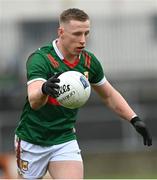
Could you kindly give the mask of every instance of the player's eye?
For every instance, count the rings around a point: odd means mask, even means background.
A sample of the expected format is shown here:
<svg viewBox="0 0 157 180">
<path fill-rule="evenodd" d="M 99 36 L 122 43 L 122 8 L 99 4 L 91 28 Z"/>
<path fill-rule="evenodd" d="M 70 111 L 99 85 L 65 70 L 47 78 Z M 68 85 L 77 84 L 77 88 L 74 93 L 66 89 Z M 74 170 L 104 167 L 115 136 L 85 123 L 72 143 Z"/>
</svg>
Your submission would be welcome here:
<svg viewBox="0 0 157 180">
<path fill-rule="evenodd" d="M 89 35 L 89 31 L 87 31 L 86 33 L 85 31 L 85 36 L 88 36 Z"/>
<path fill-rule="evenodd" d="M 78 36 L 82 35 L 82 33 L 80 32 L 76 32 L 74 33 L 73 34 L 73 35 Z"/>
</svg>

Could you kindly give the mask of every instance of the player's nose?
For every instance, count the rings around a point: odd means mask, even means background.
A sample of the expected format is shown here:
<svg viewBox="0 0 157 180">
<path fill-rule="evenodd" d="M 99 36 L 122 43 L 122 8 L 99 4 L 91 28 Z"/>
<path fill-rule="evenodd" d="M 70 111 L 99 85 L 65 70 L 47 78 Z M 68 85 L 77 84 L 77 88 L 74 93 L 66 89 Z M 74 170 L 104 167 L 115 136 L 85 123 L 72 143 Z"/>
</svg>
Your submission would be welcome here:
<svg viewBox="0 0 157 180">
<path fill-rule="evenodd" d="M 80 44 L 83 45 L 85 44 L 86 40 L 86 38 L 84 34 L 83 33 L 80 40 Z"/>
</svg>

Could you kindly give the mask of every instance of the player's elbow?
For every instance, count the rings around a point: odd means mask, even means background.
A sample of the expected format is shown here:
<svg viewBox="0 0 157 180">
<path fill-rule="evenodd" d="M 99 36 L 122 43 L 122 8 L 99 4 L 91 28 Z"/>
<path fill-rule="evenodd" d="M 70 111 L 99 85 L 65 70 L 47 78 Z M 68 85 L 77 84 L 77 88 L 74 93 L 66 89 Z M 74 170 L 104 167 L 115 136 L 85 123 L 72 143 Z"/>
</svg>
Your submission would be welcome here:
<svg viewBox="0 0 157 180">
<path fill-rule="evenodd" d="M 40 105 L 39 107 L 39 104 L 35 102 L 31 101 L 29 101 L 30 106 L 33 110 L 37 110 L 42 106 Z"/>
<path fill-rule="evenodd" d="M 28 96 L 28 99 L 30 106 L 33 110 L 38 110 L 42 105 L 43 107 L 43 102 L 38 99 L 40 98 L 36 98 L 32 96 Z"/>
</svg>

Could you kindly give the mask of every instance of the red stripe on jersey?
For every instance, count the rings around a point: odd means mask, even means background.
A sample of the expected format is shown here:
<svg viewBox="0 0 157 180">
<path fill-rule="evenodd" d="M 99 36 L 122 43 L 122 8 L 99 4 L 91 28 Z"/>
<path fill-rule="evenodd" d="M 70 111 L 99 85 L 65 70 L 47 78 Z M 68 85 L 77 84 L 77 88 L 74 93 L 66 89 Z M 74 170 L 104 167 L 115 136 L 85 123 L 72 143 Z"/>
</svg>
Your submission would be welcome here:
<svg viewBox="0 0 157 180">
<path fill-rule="evenodd" d="M 85 58 L 85 66 L 89 68 L 90 68 L 91 60 L 91 56 L 89 56 L 87 52 L 83 51 L 83 54 Z"/>
<path fill-rule="evenodd" d="M 68 66 L 71 68 L 73 68 L 78 65 L 79 61 L 79 59 L 77 59 L 73 62 L 75 63 L 70 63 L 68 60 L 64 59 L 63 62 Z"/>
<path fill-rule="evenodd" d="M 59 63 L 53 58 L 51 54 L 48 54 L 47 56 L 51 63 L 54 68 L 55 68 L 59 67 Z"/>
<path fill-rule="evenodd" d="M 17 141 L 16 153 L 17 163 L 18 168 L 21 168 L 20 162 L 21 160 L 21 156 L 20 158 L 21 154 L 21 149 L 20 144 L 21 146 L 21 140 L 19 138 Z"/>
<path fill-rule="evenodd" d="M 48 99 L 48 103 L 51 104 L 58 106 L 60 106 L 60 104 L 56 99 L 49 96 Z"/>
</svg>

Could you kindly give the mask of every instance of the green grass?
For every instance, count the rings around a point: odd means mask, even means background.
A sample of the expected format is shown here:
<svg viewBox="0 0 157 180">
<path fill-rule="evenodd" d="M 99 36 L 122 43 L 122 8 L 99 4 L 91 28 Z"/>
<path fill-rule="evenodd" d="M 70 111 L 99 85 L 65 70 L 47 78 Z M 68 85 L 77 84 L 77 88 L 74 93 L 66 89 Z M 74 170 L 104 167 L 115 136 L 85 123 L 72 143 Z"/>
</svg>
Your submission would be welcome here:
<svg viewBox="0 0 157 180">
<path fill-rule="evenodd" d="M 145 151 L 147 152 L 122 153 L 113 153 L 93 154 L 84 154 L 83 157 L 84 161 L 85 177 L 87 179 L 157 179 L 157 152 Z"/>
</svg>

